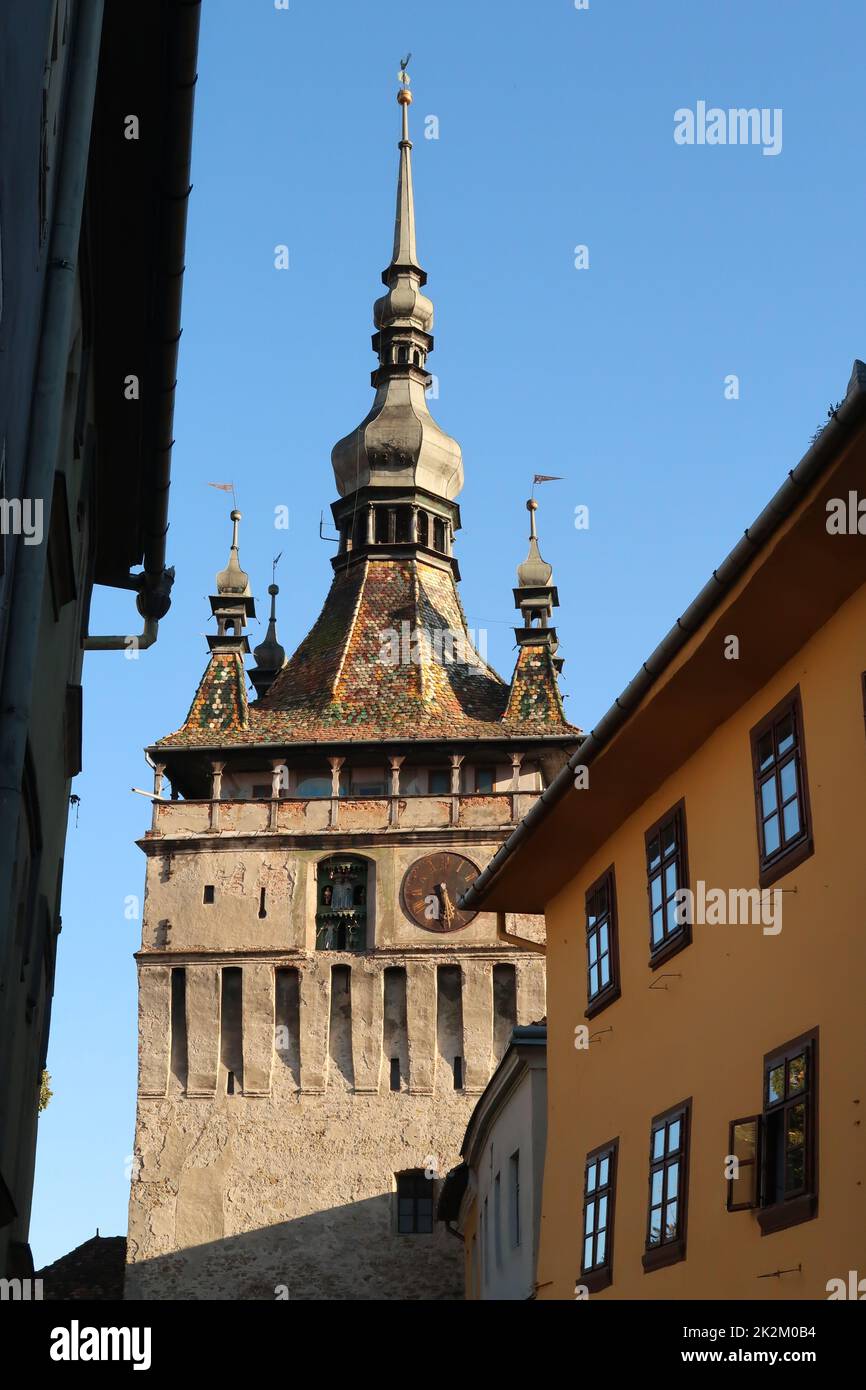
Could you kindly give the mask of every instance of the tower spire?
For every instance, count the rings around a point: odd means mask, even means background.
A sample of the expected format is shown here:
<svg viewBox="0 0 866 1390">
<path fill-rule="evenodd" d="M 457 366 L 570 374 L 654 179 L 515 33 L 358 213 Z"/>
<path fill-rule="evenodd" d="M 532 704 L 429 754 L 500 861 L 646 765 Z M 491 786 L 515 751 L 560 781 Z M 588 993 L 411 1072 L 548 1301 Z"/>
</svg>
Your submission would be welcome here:
<svg viewBox="0 0 866 1390">
<path fill-rule="evenodd" d="M 453 501 L 463 486 L 462 454 L 459 444 L 438 426 L 429 413 L 426 395 L 431 380 L 426 361 L 433 348 L 433 302 L 421 291 L 428 278 L 418 261 L 408 110 L 412 100 L 407 58 L 401 62 L 397 98 L 402 113 L 392 258 L 381 277 L 387 291 L 373 304 L 375 331 L 372 342 L 379 362 L 370 379 L 377 393 L 370 411 L 360 425 L 333 447 L 332 463 L 341 499 L 353 499 L 350 508 L 335 506 L 334 518 L 343 531 L 346 514 L 351 521 L 351 534 L 345 535 L 344 550 L 352 550 L 351 559 L 368 550 L 367 527 L 359 523 L 356 503 L 375 506 L 374 498 L 403 489 L 407 505 L 421 505 L 410 493 L 421 491 L 447 505 L 432 511 L 454 531 L 459 523 Z"/>
<path fill-rule="evenodd" d="M 399 79 L 401 85 L 397 95 L 402 114 L 402 134 L 398 146 L 400 153 L 398 177 L 394 240 L 391 264 L 382 274 L 383 284 L 390 286 L 393 271 L 401 268 L 412 269 L 418 274 L 420 284 L 425 284 L 427 276 L 418 264 L 416 245 L 414 200 L 411 160 L 412 143 L 409 134 L 408 111 L 413 99 L 410 87 L 410 78 L 406 68 L 411 54 L 401 64 Z"/>
</svg>

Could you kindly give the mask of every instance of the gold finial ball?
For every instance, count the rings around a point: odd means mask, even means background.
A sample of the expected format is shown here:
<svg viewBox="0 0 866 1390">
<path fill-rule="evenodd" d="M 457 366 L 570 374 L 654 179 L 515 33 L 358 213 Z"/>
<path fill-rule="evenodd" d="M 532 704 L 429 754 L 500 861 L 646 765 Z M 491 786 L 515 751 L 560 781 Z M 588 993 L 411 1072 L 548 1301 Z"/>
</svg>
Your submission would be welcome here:
<svg viewBox="0 0 866 1390">
<path fill-rule="evenodd" d="M 413 97 L 410 89 L 403 85 L 397 93 L 397 100 L 400 105 L 408 105 L 412 103 Z"/>
<path fill-rule="evenodd" d="M 538 509 L 538 502 L 531 498 L 526 503 L 526 507 L 528 511 L 532 512 Z"/>
<path fill-rule="evenodd" d="M 233 510 L 230 514 L 230 518 L 233 522 L 236 521 L 240 521 L 242 518 L 242 513 L 237 510 Z"/>
<path fill-rule="evenodd" d="M 272 583 L 268 588 L 268 592 L 269 596 L 276 597 L 279 593 L 279 586 Z"/>
</svg>

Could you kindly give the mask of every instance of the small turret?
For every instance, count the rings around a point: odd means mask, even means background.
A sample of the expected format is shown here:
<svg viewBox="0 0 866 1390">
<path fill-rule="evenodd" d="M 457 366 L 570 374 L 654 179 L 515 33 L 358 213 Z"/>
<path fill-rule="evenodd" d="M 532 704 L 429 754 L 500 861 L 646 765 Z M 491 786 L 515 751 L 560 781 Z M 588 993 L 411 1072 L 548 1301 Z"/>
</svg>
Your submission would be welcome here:
<svg viewBox="0 0 866 1390">
<path fill-rule="evenodd" d="M 265 639 L 254 649 L 253 653 L 256 664 L 249 672 L 249 677 L 260 699 L 266 694 L 285 663 L 285 650 L 278 640 L 276 630 L 276 598 L 279 592 L 279 586 L 273 583 L 269 586 L 268 592 L 271 598 L 271 610 Z"/>
<path fill-rule="evenodd" d="M 549 625 L 555 607 L 559 606 L 557 587 L 552 583 L 553 569 L 542 557 L 539 550 L 536 529 L 536 515 L 538 504 L 533 497 L 525 503 L 531 519 L 528 556 L 517 568 L 518 587 L 513 590 L 515 604 L 521 615 L 522 625 L 514 629 L 519 646 L 547 646 L 552 654 L 557 651 L 558 643 L 555 628 Z M 561 670 L 564 661 L 555 657 L 554 662 L 557 671 Z"/>
<path fill-rule="evenodd" d="M 218 634 L 208 634 L 208 641 L 211 651 L 236 651 L 245 654 L 250 651 L 245 632 L 248 618 L 255 617 L 255 602 L 249 587 L 249 576 L 241 568 L 239 562 L 238 531 L 242 513 L 233 509 L 230 515 L 233 526 L 232 540 L 228 564 L 216 577 L 216 594 L 210 596 L 211 610 L 218 623 Z"/>
</svg>

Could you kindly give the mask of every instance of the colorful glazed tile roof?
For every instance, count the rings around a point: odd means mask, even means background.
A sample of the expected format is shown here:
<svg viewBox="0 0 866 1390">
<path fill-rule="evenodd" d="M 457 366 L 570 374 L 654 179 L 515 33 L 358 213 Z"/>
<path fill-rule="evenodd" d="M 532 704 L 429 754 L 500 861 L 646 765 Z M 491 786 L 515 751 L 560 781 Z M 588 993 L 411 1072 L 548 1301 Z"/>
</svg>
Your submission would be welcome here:
<svg viewBox="0 0 866 1390">
<path fill-rule="evenodd" d="M 158 747 L 200 747 L 449 738 L 495 739 L 579 734 L 566 720 L 550 652 L 543 646 L 521 647 L 511 687 L 478 655 L 469 634 L 452 572 L 414 558 L 364 560 L 336 574 L 319 618 L 264 697 L 247 707 L 240 655 L 215 651 L 183 727 L 159 742 Z"/>
</svg>

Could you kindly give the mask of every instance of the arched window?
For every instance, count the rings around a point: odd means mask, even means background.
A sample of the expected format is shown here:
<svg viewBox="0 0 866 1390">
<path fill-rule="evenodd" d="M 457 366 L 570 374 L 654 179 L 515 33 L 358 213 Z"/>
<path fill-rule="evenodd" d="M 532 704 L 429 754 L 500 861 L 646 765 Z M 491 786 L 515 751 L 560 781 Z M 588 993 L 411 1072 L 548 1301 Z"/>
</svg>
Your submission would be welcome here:
<svg viewBox="0 0 866 1390">
<path fill-rule="evenodd" d="M 368 862 L 356 856 L 336 855 L 319 862 L 317 870 L 316 905 L 316 948 L 320 950 L 349 951 L 364 951 L 367 945 Z"/>
<path fill-rule="evenodd" d="M 418 544 L 429 547 L 430 543 L 429 532 L 429 514 L 422 510 L 418 511 Z"/>
<path fill-rule="evenodd" d="M 383 544 L 387 544 L 388 540 L 389 516 L 388 509 L 382 506 L 378 506 L 375 511 L 375 539 L 377 543 Z"/>
<path fill-rule="evenodd" d="M 445 552 L 445 522 L 439 518 L 434 518 L 434 531 L 433 548 L 438 551 Z"/>
<path fill-rule="evenodd" d="M 408 359 L 408 350 L 406 346 L 399 346 L 397 353 L 397 359 L 398 363 L 407 363 Z"/>
</svg>

